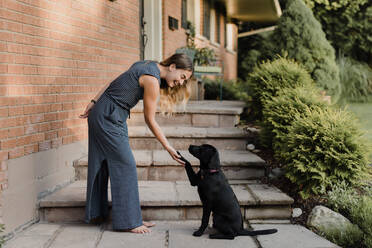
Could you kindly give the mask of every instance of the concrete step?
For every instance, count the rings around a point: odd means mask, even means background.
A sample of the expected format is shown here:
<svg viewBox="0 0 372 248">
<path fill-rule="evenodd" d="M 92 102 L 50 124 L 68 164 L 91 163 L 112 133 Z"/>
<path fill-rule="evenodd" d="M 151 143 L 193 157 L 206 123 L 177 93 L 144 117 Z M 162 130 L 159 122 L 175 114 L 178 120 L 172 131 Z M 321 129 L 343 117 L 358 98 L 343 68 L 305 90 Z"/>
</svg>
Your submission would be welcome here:
<svg viewBox="0 0 372 248">
<path fill-rule="evenodd" d="M 156 119 L 160 126 L 183 126 L 206 127 L 233 127 L 238 124 L 240 119 L 239 116 L 243 111 L 245 103 L 240 101 L 210 101 L 189 101 L 185 109 L 178 108 L 176 113 L 171 117 L 164 117 L 157 112 Z M 140 101 L 131 111 L 131 118 L 127 120 L 128 126 L 144 126 L 145 124 L 143 113 L 143 101 Z"/>
<path fill-rule="evenodd" d="M 187 176 L 184 168 L 171 158 L 167 151 L 163 150 L 132 150 L 137 164 L 137 172 L 139 180 L 157 180 L 166 181 L 187 180 Z M 256 155 L 248 151 L 234 150 L 219 150 L 222 169 L 228 179 L 257 179 L 265 175 L 265 161 Z M 77 180 L 87 180 L 87 172 L 88 160 L 86 156 L 78 160 L 74 161 L 75 174 Z M 193 156 L 186 150 L 182 150 L 181 153 L 195 168 L 197 171 L 199 164 L 199 160 Z"/>
<path fill-rule="evenodd" d="M 178 181 L 174 182 L 166 181 L 139 181 L 139 191 L 143 218 L 154 220 L 184 220 L 201 219 L 202 213 L 202 206 L 197 191 L 197 187 L 192 187 L 188 181 Z M 229 180 L 240 204 L 242 213 L 246 220 L 255 219 L 289 219 L 291 215 L 291 206 L 293 199 L 283 193 L 278 189 L 272 186 L 262 184 L 257 181 L 239 180 Z M 50 222 L 83 222 L 84 218 L 84 214 L 86 191 L 86 181 L 77 181 L 58 191 L 40 200 L 40 217 L 41 221 Z M 110 188 L 108 193 L 110 207 L 111 205 L 111 193 Z"/>
<path fill-rule="evenodd" d="M 116 248 L 128 247 L 145 248 L 149 247 L 180 248 L 224 248 L 228 247 L 237 248 L 313 248 L 317 247 L 328 248 L 341 248 L 304 227 L 299 225 L 292 225 L 286 221 L 268 220 L 266 224 L 253 224 L 252 221 L 244 221 L 244 228 L 250 227 L 254 230 L 270 229 L 273 228 L 278 229 L 277 233 L 270 235 L 265 235 L 253 237 L 243 236 L 239 236 L 232 240 L 227 240 L 209 239 L 209 234 L 217 232 L 213 229 L 211 224 L 207 227 L 204 234 L 200 237 L 195 237 L 191 234 L 200 226 L 200 220 L 187 220 L 185 221 L 156 221 L 156 226 L 151 228 L 151 233 L 144 235 L 135 235 L 128 232 L 113 232 L 111 223 L 104 223 L 100 225 L 92 225 L 76 223 L 62 223 L 56 224 L 40 222 L 32 225 L 21 231 L 11 240 L 5 243 L 5 248 L 22 248 L 49 247 L 51 248 L 62 247 L 68 248 L 73 247 L 90 247 L 105 248 L 109 247 Z"/>
<path fill-rule="evenodd" d="M 174 148 L 180 150 L 187 150 L 190 144 L 199 145 L 207 143 L 213 145 L 218 149 L 231 150 L 246 150 L 246 139 L 248 135 L 244 130 L 236 127 L 224 128 L 212 128 L 190 127 L 174 126 L 162 127 L 162 129 L 165 135 Z M 153 150 L 158 149 L 158 150 L 163 149 L 161 145 L 147 126 L 136 126 L 128 128 L 129 141 L 132 149 L 149 149 Z"/>
</svg>

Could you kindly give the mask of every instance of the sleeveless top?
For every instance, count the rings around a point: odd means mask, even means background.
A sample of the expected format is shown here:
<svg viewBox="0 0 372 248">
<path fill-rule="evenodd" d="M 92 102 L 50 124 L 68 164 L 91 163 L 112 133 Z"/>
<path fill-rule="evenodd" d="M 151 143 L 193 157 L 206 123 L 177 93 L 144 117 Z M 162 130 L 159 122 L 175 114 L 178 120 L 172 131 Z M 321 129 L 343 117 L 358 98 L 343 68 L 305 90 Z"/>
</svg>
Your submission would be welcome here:
<svg viewBox="0 0 372 248">
<path fill-rule="evenodd" d="M 160 86 L 161 81 L 160 76 L 160 71 L 157 65 L 156 61 L 145 60 L 135 62 L 128 70 L 111 82 L 110 86 L 106 89 L 105 94 L 111 98 L 116 104 L 130 112 L 130 109 L 134 107 L 143 97 L 144 89 L 140 86 L 139 81 L 140 76 L 145 75 L 149 75 L 153 76 L 157 78 Z"/>
</svg>

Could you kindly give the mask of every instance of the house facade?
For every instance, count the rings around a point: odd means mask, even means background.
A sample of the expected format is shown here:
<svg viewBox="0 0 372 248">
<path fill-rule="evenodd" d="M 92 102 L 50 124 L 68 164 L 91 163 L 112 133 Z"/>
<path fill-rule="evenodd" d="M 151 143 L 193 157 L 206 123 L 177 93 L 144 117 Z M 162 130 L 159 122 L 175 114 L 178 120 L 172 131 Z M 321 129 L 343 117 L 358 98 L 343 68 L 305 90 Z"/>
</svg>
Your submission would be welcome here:
<svg viewBox="0 0 372 248">
<path fill-rule="evenodd" d="M 214 50 L 223 67 L 223 75 L 225 79 L 235 79 L 237 74 L 237 26 L 233 22 L 243 17 L 235 17 L 227 0 L 78 0 L 0 0 L 0 198 L 0 222 L 5 224 L 5 234 L 9 234 L 38 220 L 38 201 L 45 196 L 74 181 L 73 161 L 87 155 L 87 120 L 77 118 L 82 113 L 92 97 L 98 92 L 105 83 L 114 79 L 128 68 L 134 62 L 141 59 L 153 59 L 159 61 L 173 54 L 175 50 L 186 45 L 186 20 L 193 22 L 196 31 L 195 42 L 198 47 L 207 46 Z M 246 6 L 249 1 L 235 0 L 235 7 Z"/>
</svg>

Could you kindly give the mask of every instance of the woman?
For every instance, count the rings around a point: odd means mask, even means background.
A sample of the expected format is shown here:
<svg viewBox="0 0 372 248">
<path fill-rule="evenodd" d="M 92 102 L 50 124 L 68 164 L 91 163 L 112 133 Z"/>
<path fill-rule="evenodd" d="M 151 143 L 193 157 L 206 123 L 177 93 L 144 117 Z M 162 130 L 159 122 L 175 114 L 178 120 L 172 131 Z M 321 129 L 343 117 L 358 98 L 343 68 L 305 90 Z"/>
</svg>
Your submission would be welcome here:
<svg viewBox="0 0 372 248">
<path fill-rule="evenodd" d="M 155 224 L 143 222 L 139 200 L 136 164 L 129 144 L 126 120 L 130 114 L 130 110 L 139 100 L 143 98 L 145 122 L 162 145 L 169 153 L 172 158 L 181 164 L 184 164 L 174 148 L 170 145 L 155 119 L 158 98 L 160 95 L 160 109 L 164 112 L 171 113 L 175 105 L 181 102 L 186 102 L 189 96 L 189 90 L 186 83 L 193 73 L 193 67 L 191 59 L 186 54 L 175 54 L 160 63 L 153 61 L 138 61 L 112 82 L 105 85 L 89 104 L 80 118 L 88 118 L 89 136 L 88 169 L 86 201 L 85 222 L 90 223 L 96 220 L 105 220 L 108 215 L 108 205 L 107 190 L 108 178 L 110 176 L 112 200 L 112 222 L 114 230 L 138 233 L 147 233 L 151 231 L 147 228 Z"/>
</svg>

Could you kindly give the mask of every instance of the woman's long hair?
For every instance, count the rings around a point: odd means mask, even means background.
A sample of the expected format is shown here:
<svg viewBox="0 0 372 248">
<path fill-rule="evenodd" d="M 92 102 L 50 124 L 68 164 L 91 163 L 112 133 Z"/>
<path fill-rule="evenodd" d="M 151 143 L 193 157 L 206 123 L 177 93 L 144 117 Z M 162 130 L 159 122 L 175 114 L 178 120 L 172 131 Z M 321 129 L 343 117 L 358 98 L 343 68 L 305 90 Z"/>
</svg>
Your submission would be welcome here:
<svg viewBox="0 0 372 248">
<path fill-rule="evenodd" d="M 162 114 L 170 115 L 174 112 L 177 105 L 181 105 L 185 109 L 186 104 L 190 97 L 191 93 L 191 86 L 189 80 L 186 80 L 182 86 L 174 86 L 173 88 L 169 87 L 164 79 L 162 79 L 160 94 L 159 106 Z M 193 73 L 193 65 L 192 60 L 186 54 L 180 53 L 178 54 L 174 54 L 168 58 L 158 63 L 163 66 L 170 66 L 171 64 L 175 64 L 177 69 L 182 69 L 190 71 Z"/>
</svg>

